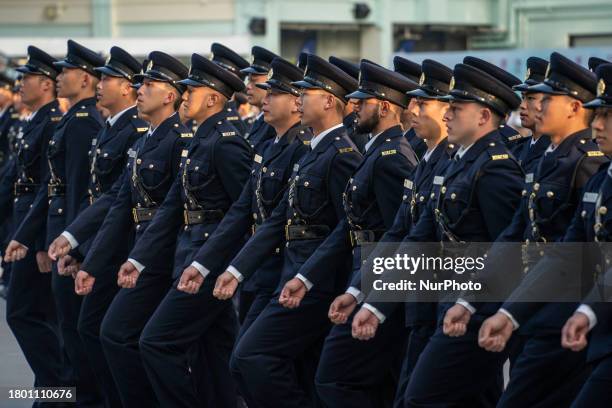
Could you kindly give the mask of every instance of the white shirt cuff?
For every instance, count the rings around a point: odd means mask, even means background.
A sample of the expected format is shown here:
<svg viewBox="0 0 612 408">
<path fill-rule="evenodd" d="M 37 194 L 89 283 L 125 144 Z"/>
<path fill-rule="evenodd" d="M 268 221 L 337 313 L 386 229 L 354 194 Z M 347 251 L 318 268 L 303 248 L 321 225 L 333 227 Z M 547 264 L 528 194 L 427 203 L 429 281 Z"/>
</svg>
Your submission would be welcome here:
<svg viewBox="0 0 612 408">
<path fill-rule="evenodd" d="M 381 324 L 386 320 L 386 316 L 379 311 L 378 309 L 371 305 L 367 303 L 364 303 L 362 307 L 372 312 L 377 318 Z"/>
<path fill-rule="evenodd" d="M 72 249 L 76 249 L 79 245 L 78 241 L 76 239 L 71 233 L 67 231 L 63 231 L 61 234 L 61 236 L 65 237 L 68 241 L 71 246 Z"/>
<path fill-rule="evenodd" d="M 456 302 L 456 304 L 458 304 L 462 306 L 468 310 L 472 316 L 476 311 L 476 309 L 468 302 L 463 299 L 459 298 Z"/>
<path fill-rule="evenodd" d="M 514 330 L 518 329 L 520 325 L 519 324 L 511 314 L 510 312 L 503 308 L 500 308 L 498 311 L 503 314 L 507 316 L 511 321 L 513 326 L 513 330 Z"/>
<path fill-rule="evenodd" d="M 134 265 L 134 266 L 138 271 L 140 274 L 145 268 L 145 266 L 136 260 L 132 258 L 128 258 L 128 261 Z"/>
<path fill-rule="evenodd" d="M 198 270 L 203 277 L 204 279 L 210 272 L 210 270 L 205 267 L 201 264 L 196 261 L 191 262 L 191 266 Z"/>
<path fill-rule="evenodd" d="M 589 331 L 593 329 L 593 328 L 597 323 L 597 319 L 596 315 L 590 306 L 589 306 L 585 304 L 581 304 L 577 309 L 576 312 L 582 313 L 583 314 L 588 318 L 589 322 Z"/>
<path fill-rule="evenodd" d="M 230 265 L 227 267 L 227 271 L 235 277 L 239 283 L 243 281 L 244 277 L 234 266 Z"/>
<path fill-rule="evenodd" d="M 303 282 L 306 287 L 309 292 L 313 286 L 312 282 L 309 281 L 306 277 L 299 273 L 295 276 L 295 277 Z"/>
<path fill-rule="evenodd" d="M 362 303 L 365 297 L 363 293 L 360 290 L 352 286 L 348 288 L 345 293 L 347 293 L 353 296 L 356 300 L 358 304 Z"/>
</svg>

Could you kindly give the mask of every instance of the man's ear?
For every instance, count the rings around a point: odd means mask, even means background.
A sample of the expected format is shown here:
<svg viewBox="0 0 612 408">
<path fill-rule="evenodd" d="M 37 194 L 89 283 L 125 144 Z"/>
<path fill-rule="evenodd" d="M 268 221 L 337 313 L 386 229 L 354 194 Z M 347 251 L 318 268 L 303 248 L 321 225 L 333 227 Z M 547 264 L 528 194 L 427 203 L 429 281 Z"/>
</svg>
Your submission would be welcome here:
<svg viewBox="0 0 612 408">
<path fill-rule="evenodd" d="M 493 115 L 492 114 L 491 110 L 488 108 L 481 108 L 480 111 L 479 125 L 481 126 L 492 120 Z"/>
<path fill-rule="evenodd" d="M 300 98 L 293 96 L 290 97 L 291 101 L 290 103 L 291 109 L 291 113 L 294 114 L 295 114 L 299 112 L 298 109 L 299 109 L 298 100 Z"/>
</svg>

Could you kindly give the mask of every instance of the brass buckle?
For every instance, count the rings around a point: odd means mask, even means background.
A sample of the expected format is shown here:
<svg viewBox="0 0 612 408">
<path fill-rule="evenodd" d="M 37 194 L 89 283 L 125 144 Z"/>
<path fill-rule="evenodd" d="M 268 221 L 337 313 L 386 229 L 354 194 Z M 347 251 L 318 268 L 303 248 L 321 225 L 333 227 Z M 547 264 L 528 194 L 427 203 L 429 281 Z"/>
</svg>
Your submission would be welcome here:
<svg viewBox="0 0 612 408">
<path fill-rule="evenodd" d="M 183 212 L 184 218 L 184 225 L 190 225 L 189 223 L 189 219 L 188 210 L 184 210 Z"/>
<path fill-rule="evenodd" d="M 135 223 L 138 224 L 139 222 L 138 216 L 137 214 L 137 210 L 136 208 L 132 208 L 132 212 L 133 218 Z"/>
<path fill-rule="evenodd" d="M 285 237 L 286 241 L 289 241 L 289 226 L 287 223 L 285 226 Z"/>
</svg>

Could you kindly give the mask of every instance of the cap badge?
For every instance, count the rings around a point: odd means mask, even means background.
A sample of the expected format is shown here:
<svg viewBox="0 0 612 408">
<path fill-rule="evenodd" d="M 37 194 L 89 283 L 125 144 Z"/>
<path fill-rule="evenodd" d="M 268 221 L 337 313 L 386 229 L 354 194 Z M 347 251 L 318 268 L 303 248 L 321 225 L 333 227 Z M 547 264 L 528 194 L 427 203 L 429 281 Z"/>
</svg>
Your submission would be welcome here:
<svg viewBox="0 0 612 408">
<path fill-rule="evenodd" d="M 599 80 L 597 86 L 597 97 L 601 97 L 604 93 L 606 89 L 606 86 L 605 82 L 602 77 L 602 79 Z"/>
<path fill-rule="evenodd" d="M 550 63 L 548 63 L 547 68 L 545 74 L 545 78 L 547 79 L 549 78 L 550 70 Z"/>
<path fill-rule="evenodd" d="M 111 59 L 111 55 L 109 54 L 106 59 L 105 61 L 105 65 L 109 64 L 109 63 Z"/>
<path fill-rule="evenodd" d="M 147 71 L 150 71 L 153 67 L 153 60 L 150 60 L 147 66 Z"/>
<path fill-rule="evenodd" d="M 531 71 L 530 68 L 527 68 L 526 74 L 525 76 L 525 80 L 528 80 L 529 79 L 531 75 Z"/>
<path fill-rule="evenodd" d="M 449 84 L 449 91 L 453 90 L 455 86 L 455 80 L 454 76 L 452 76 Z"/>
<path fill-rule="evenodd" d="M 419 86 L 422 86 L 424 84 L 426 77 L 425 78 L 425 73 L 423 72 L 420 77 L 419 82 Z"/>
<path fill-rule="evenodd" d="M 271 67 L 267 75 L 267 80 L 269 81 L 273 76 L 273 70 Z"/>
</svg>

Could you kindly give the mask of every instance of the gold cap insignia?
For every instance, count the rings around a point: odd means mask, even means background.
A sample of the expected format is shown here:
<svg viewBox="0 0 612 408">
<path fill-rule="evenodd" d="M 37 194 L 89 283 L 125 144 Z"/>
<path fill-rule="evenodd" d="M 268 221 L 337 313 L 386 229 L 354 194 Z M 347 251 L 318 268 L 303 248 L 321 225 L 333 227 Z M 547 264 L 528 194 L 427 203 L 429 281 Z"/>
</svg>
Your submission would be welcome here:
<svg viewBox="0 0 612 408">
<path fill-rule="evenodd" d="M 602 77 L 602 79 L 599 80 L 597 86 L 597 97 L 601 97 L 604 93 L 606 89 L 606 86 L 605 82 Z"/>
<path fill-rule="evenodd" d="M 268 81 L 272 78 L 273 74 L 273 70 L 271 67 L 269 71 L 268 70 L 267 79 Z"/>
<path fill-rule="evenodd" d="M 527 68 L 526 74 L 525 76 L 525 80 L 528 80 L 530 78 L 531 74 L 530 68 Z"/>
<path fill-rule="evenodd" d="M 151 70 L 153 67 L 153 62 L 154 61 L 150 60 L 147 66 L 147 71 Z"/>
<path fill-rule="evenodd" d="M 424 84 L 426 77 L 425 78 L 425 73 L 423 72 L 420 77 L 419 82 L 419 86 L 422 86 Z"/>
<path fill-rule="evenodd" d="M 452 76 L 449 84 L 449 91 L 453 90 L 455 86 L 455 80 L 454 76 Z"/>
</svg>

